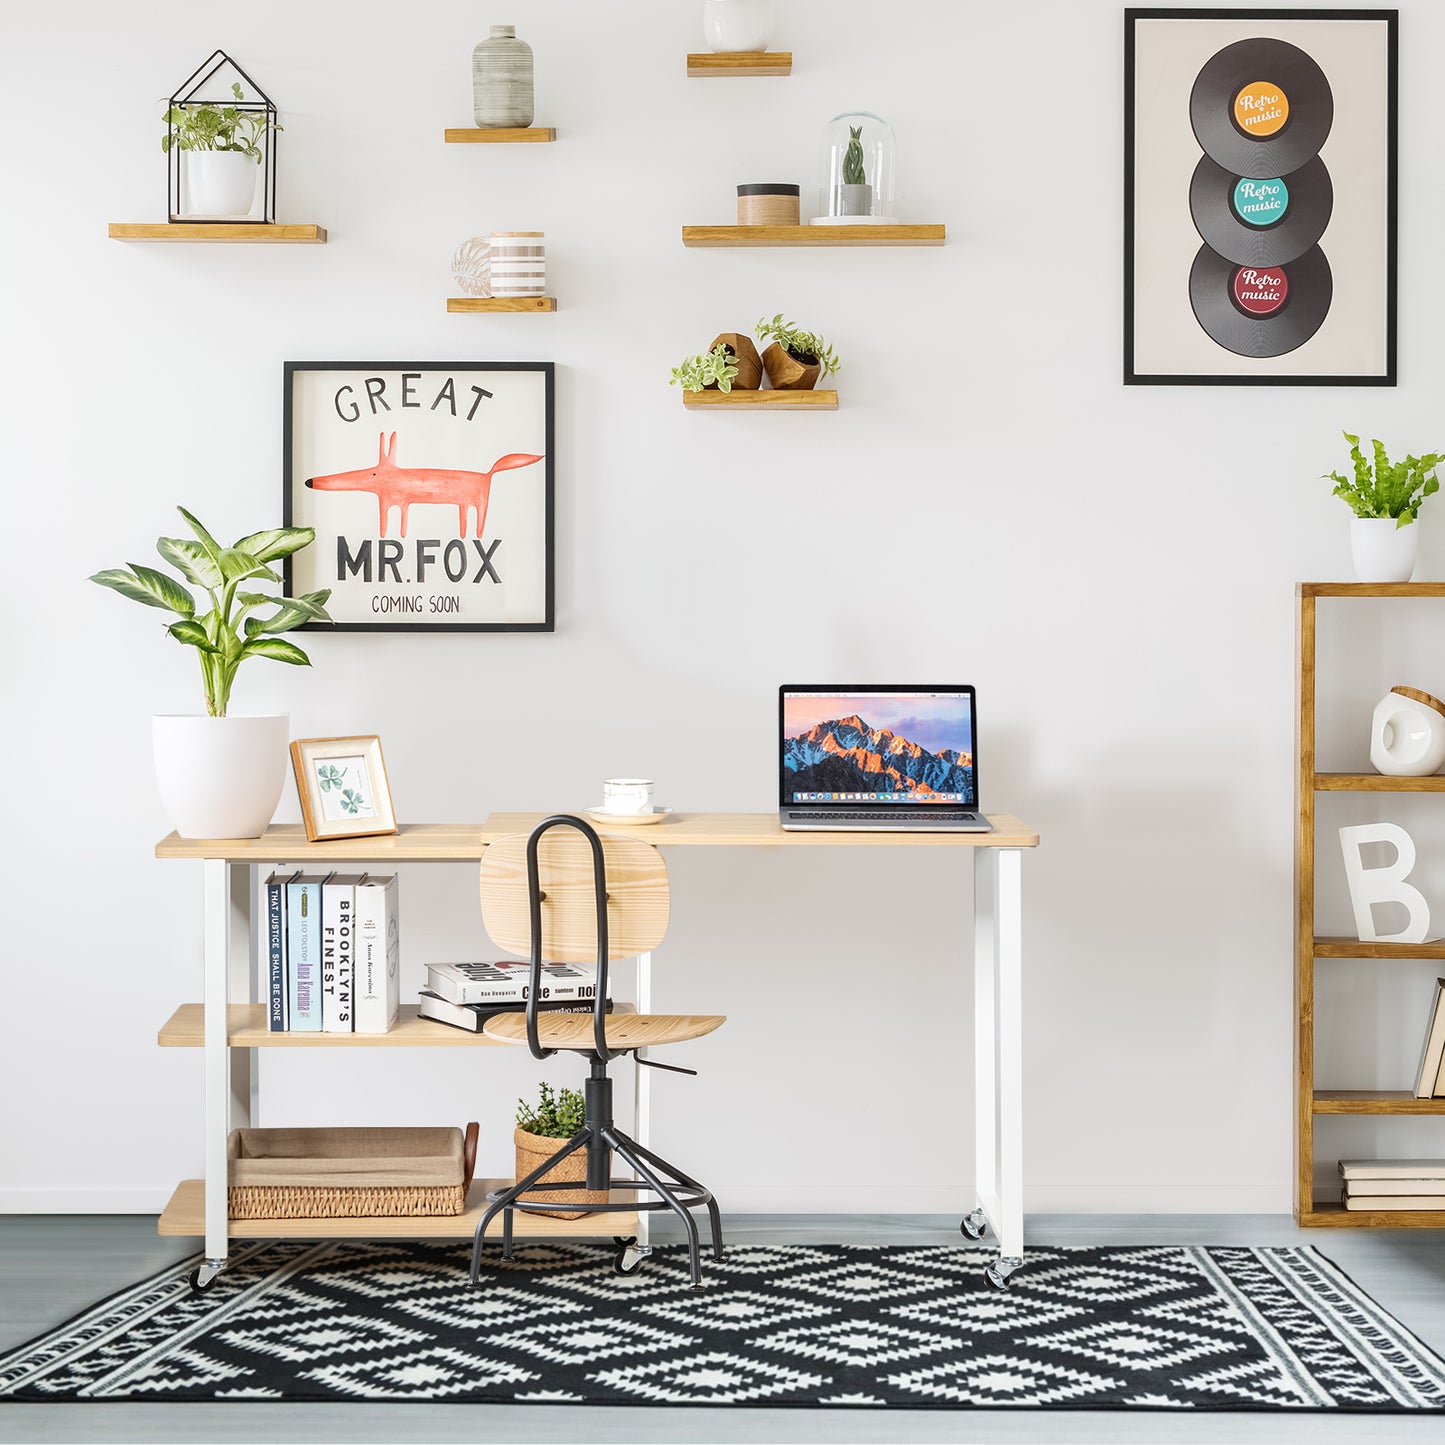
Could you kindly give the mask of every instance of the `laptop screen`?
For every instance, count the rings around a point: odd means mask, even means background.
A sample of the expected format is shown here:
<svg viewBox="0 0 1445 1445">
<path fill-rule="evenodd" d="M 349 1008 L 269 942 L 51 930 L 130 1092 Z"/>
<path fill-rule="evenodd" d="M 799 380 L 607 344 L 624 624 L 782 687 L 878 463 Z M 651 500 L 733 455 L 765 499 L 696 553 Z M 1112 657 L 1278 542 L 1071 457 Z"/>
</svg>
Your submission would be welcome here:
<svg viewBox="0 0 1445 1445">
<path fill-rule="evenodd" d="M 827 690 L 784 687 L 781 692 L 782 805 L 916 805 L 977 806 L 972 689 Z"/>
</svg>

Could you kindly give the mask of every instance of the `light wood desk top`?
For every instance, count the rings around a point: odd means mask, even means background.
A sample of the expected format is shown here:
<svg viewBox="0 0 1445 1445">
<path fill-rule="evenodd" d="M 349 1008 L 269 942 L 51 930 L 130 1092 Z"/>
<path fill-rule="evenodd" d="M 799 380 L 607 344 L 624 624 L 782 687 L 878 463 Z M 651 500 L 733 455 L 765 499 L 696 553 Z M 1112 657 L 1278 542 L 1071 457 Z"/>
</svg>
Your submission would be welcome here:
<svg viewBox="0 0 1445 1445">
<path fill-rule="evenodd" d="M 155 857 L 165 859 L 220 859 L 261 864 L 284 862 L 303 864 L 354 861 L 394 864 L 417 861 L 479 861 L 485 845 L 509 834 L 529 832 L 547 813 L 496 813 L 480 824 L 404 824 L 397 834 L 309 844 L 301 824 L 273 825 L 259 839 L 189 840 L 170 834 L 156 845 Z M 775 813 L 678 813 L 653 826 L 600 825 L 599 832 L 636 837 L 660 848 L 676 846 L 863 846 L 1032 848 L 1039 844 L 1038 834 L 1010 815 L 989 815 L 995 830 L 989 833 L 784 832 Z"/>
</svg>

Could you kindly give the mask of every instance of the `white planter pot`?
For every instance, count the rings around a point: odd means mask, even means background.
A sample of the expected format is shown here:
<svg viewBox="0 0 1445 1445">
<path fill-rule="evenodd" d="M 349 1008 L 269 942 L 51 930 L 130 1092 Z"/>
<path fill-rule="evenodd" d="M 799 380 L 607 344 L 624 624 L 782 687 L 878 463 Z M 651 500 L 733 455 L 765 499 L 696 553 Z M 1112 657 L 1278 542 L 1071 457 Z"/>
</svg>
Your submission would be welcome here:
<svg viewBox="0 0 1445 1445">
<path fill-rule="evenodd" d="M 259 838 L 273 818 L 285 782 L 288 758 L 289 714 L 269 716 L 240 716 L 158 715 L 153 718 L 153 744 L 157 781 L 163 804 L 178 834 L 185 839 Z"/>
<path fill-rule="evenodd" d="M 773 0 L 703 0 L 703 25 L 705 41 L 712 51 L 720 53 L 753 52 L 766 51 L 771 37 L 773 18 Z"/>
<path fill-rule="evenodd" d="M 249 215 L 253 206 L 258 178 L 263 168 L 253 158 L 236 151 L 188 151 L 182 153 L 184 188 L 181 214 L 187 218 L 240 219 Z"/>
<path fill-rule="evenodd" d="M 1418 551 L 1418 522 L 1397 528 L 1395 519 L 1351 518 L 1350 542 L 1354 568 L 1357 581 L 1379 583 L 1408 582 L 1413 577 Z"/>
</svg>

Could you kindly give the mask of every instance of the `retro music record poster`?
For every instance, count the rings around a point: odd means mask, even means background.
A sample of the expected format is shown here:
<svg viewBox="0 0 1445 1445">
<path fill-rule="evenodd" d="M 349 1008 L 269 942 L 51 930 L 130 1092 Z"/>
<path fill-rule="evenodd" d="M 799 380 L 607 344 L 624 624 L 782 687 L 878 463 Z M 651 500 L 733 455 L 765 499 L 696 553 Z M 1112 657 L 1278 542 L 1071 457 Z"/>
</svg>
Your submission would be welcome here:
<svg viewBox="0 0 1445 1445">
<path fill-rule="evenodd" d="M 1396 376 L 1397 11 L 1389 10 L 1126 10 L 1125 201 L 1125 383 L 1130 384 L 1395 385 Z"/>
</svg>

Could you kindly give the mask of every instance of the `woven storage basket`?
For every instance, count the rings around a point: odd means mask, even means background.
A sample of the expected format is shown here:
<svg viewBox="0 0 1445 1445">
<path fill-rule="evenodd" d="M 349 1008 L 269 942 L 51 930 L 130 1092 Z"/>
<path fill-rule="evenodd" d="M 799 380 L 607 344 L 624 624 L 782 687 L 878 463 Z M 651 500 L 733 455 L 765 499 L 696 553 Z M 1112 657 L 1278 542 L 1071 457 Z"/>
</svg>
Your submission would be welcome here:
<svg viewBox="0 0 1445 1445">
<path fill-rule="evenodd" d="M 547 1190 L 544 1186 L 549 1183 L 585 1182 L 587 1173 L 587 1154 L 585 1147 L 570 1155 L 541 1178 L 537 1185 L 524 1196 L 524 1201 L 529 1207 L 538 1202 L 554 1202 L 604 1204 L 609 1201 L 609 1191 L 576 1190 Z M 537 1135 L 518 1127 L 514 1131 L 516 1154 L 517 1179 L 523 1179 L 566 1144 L 567 1140 Z M 587 1209 L 571 1210 L 536 1210 L 552 1217 L 571 1220 L 585 1217 Z"/>
<path fill-rule="evenodd" d="M 475 1163 L 478 1126 L 474 1121 L 464 1131 L 454 1128 L 330 1128 L 233 1130 L 228 1138 L 228 1212 L 231 1220 L 453 1215 L 462 1214 Z"/>
</svg>

